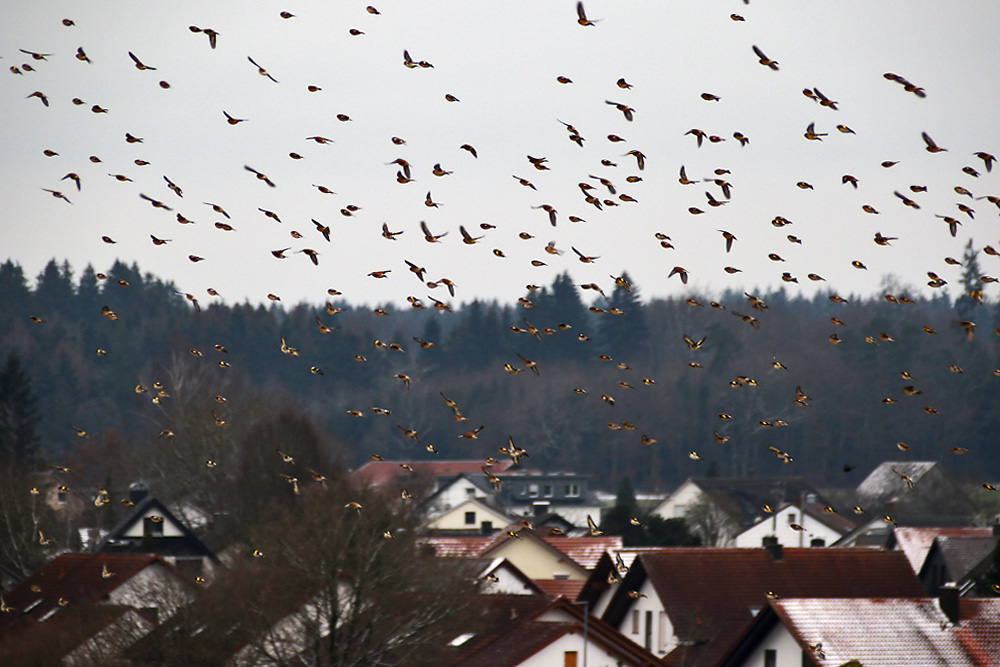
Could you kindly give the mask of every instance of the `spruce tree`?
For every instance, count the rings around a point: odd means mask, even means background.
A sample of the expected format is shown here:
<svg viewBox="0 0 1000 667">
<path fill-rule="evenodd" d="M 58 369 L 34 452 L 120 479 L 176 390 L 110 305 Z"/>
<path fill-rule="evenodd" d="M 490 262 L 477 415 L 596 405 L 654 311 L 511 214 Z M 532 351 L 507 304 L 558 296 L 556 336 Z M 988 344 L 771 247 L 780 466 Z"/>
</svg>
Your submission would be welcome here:
<svg viewBox="0 0 1000 667">
<path fill-rule="evenodd" d="M 36 431 L 39 420 L 37 400 L 32 391 L 30 379 L 21 365 L 19 357 L 12 351 L 0 372 L 0 456 L 4 461 L 30 465 L 37 461 L 39 451 L 40 439 Z"/>
</svg>

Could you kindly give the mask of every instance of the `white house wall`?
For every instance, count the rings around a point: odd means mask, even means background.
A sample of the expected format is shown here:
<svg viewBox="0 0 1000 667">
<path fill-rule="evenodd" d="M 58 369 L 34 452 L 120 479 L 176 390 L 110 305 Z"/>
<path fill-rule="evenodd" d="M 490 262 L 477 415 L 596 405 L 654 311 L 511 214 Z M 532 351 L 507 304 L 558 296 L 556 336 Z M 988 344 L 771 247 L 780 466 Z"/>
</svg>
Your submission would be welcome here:
<svg viewBox="0 0 1000 667">
<path fill-rule="evenodd" d="M 432 530 L 464 530 L 479 529 L 484 521 L 490 521 L 494 530 L 499 529 L 509 524 L 509 518 L 501 513 L 493 510 L 481 503 L 466 499 L 451 509 L 444 512 L 430 521 L 426 527 Z M 474 512 L 474 518 L 470 524 L 465 521 L 466 512 Z"/>
<path fill-rule="evenodd" d="M 584 645 L 583 631 L 581 627 L 578 632 L 574 631 L 566 634 L 542 650 L 525 660 L 519 663 L 517 667 L 558 667 L 564 665 L 565 656 L 567 652 L 573 651 L 577 653 L 577 667 L 583 667 Z M 615 667 L 631 665 L 610 653 L 588 639 L 587 646 L 587 667 Z"/>
<path fill-rule="evenodd" d="M 770 649 L 776 651 L 776 660 L 775 667 L 799 667 L 803 666 L 802 649 L 783 623 L 778 623 L 765 637 L 747 658 L 741 663 L 740 667 L 764 667 L 764 651 Z"/>
<path fill-rule="evenodd" d="M 802 513 L 799 507 L 790 504 L 772 516 L 758 523 L 736 536 L 734 547 L 761 548 L 763 536 L 775 535 L 781 545 L 788 547 L 808 547 L 813 538 L 822 538 L 828 546 L 841 537 L 841 534 L 809 515 Z M 796 531 L 791 528 L 792 522 L 802 526 L 805 531 Z"/>
<path fill-rule="evenodd" d="M 429 509 L 433 512 L 442 512 L 450 510 L 461 504 L 470 498 L 475 498 L 482 499 L 487 497 L 487 494 L 474 484 L 464 477 L 460 477 L 442 490 L 430 505 Z"/>
<path fill-rule="evenodd" d="M 691 481 L 687 480 L 680 485 L 664 502 L 652 512 L 664 519 L 681 518 L 685 518 L 686 511 L 693 505 L 700 501 L 703 494 L 699 487 Z"/>
<path fill-rule="evenodd" d="M 640 646 L 645 647 L 646 627 L 646 611 L 651 612 L 652 630 L 649 650 L 660 657 L 664 656 L 677 646 L 678 640 L 674 633 L 673 626 L 650 581 L 646 579 L 639 591 L 640 597 L 634 601 L 619 627 L 619 631 L 629 639 Z M 638 618 L 638 624 L 632 619 Z"/>
</svg>

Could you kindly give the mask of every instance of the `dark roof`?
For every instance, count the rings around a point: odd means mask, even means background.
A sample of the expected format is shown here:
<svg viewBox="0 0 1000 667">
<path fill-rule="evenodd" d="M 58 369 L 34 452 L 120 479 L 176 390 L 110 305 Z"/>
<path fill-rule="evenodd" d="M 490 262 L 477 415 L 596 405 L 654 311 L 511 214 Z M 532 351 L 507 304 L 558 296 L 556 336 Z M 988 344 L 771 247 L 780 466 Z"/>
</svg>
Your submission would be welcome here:
<svg viewBox="0 0 1000 667">
<path fill-rule="evenodd" d="M 667 548 L 639 553 L 602 617 L 617 628 L 634 602 L 625 593 L 639 589 L 648 578 L 670 619 L 679 640 L 690 647 L 680 649 L 687 665 L 714 664 L 751 622 L 755 612 L 766 604 L 769 592 L 782 597 L 920 597 L 926 594 L 902 553 L 867 549 L 784 548 L 779 561 L 764 549 Z"/>
<path fill-rule="evenodd" d="M 0 634 L 16 621 L 27 618 L 38 620 L 55 609 L 63 610 L 58 603 L 60 599 L 72 606 L 97 603 L 108 596 L 118 587 L 149 566 L 158 564 L 175 572 L 171 565 L 154 555 L 98 553 L 100 554 L 64 553 L 50 561 L 5 594 L 4 602 L 18 612 L 0 615 Z M 102 576 L 104 565 L 114 575 L 109 577 Z"/>
<path fill-rule="evenodd" d="M 20 619 L 12 629 L 0 638 L 0 665 L 28 665 L 61 664 L 61 659 L 93 637 L 121 619 L 134 609 L 126 606 L 81 604 L 67 607 L 43 623 L 34 622 L 24 618 Z M 153 623 L 136 613 L 132 618 L 142 629 L 138 632 L 145 632 L 153 627 Z"/>
<path fill-rule="evenodd" d="M 928 566 L 937 560 L 943 561 L 947 571 L 946 580 L 960 583 L 976 571 L 993 552 L 997 546 L 998 538 L 992 535 L 985 536 L 971 535 L 939 535 L 935 539 L 924 561 L 919 573 L 922 578 Z"/>
<path fill-rule="evenodd" d="M 780 477 L 726 478 L 707 477 L 689 479 L 694 483 L 722 510 L 744 528 L 755 524 L 764 516 L 761 507 L 765 503 L 775 508 L 785 503 L 797 503 L 808 494 L 815 494 L 817 501 L 821 500 L 821 495 L 806 479 L 800 476 Z"/>
<path fill-rule="evenodd" d="M 163 556 L 200 556 L 217 560 L 215 554 L 179 519 L 163 504 L 152 496 L 147 496 L 136 504 L 131 513 L 109 532 L 105 539 L 97 548 L 97 552 L 114 553 L 153 553 Z M 128 537 L 124 534 L 143 518 L 150 510 L 177 526 L 183 534 L 179 536 L 158 536 Z"/>
</svg>

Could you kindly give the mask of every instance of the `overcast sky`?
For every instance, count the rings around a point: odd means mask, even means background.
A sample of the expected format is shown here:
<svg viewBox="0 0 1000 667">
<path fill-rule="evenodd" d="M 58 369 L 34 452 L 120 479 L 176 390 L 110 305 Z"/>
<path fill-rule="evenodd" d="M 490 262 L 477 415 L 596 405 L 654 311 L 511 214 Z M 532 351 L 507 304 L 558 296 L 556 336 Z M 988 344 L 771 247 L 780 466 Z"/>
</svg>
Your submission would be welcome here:
<svg viewBox="0 0 1000 667">
<path fill-rule="evenodd" d="M 545 285 L 566 269 L 577 282 L 612 287 L 612 276 L 628 270 L 644 296 L 715 296 L 728 288 L 753 291 L 781 285 L 803 293 L 879 294 L 889 274 L 912 295 L 932 295 L 925 272 L 940 273 L 954 297 L 961 269 L 944 263 L 945 256 L 960 258 L 966 241 L 1000 247 L 1000 207 L 954 192 L 959 185 L 976 197 L 1000 194 L 1000 165 L 988 174 L 975 151 L 1000 155 L 1000 46 L 1000 2 L 840 1 L 585 2 L 593 26 L 579 26 L 574 1 L 376 0 L 377 15 L 362 2 L 96 2 L 6 0 L 0 7 L 0 203 L 0 259 L 13 258 L 33 278 L 51 257 L 103 271 L 116 259 L 132 262 L 206 301 L 211 287 L 229 304 L 279 294 L 283 303 L 322 302 L 333 287 L 353 304 L 405 304 L 406 296 L 447 298 L 416 281 L 403 260 L 425 267 L 428 281 L 448 276 L 457 286 L 456 302 L 482 298 L 513 302 L 529 283 Z M 705 193 L 726 202 L 715 183 L 679 184 L 681 164 L 692 181 L 708 178 L 719 168 L 733 188 L 727 204 L 710 207 Z M 581 181 L 620 205 L 599 210 L 583 200 Z M 894 72 L 927 91 L 922 99 L 882 76 Z M 802 94 L 813 87 L 838 103 L 835 112 Z M 396 158 L 410 162 L 414 183 L 398 184 Z M 980 255 L 982 273 L 1000 276 L 1000 258 Z M 726 139 L 698 148 L 692 127 Z M 192 25 L 219 31 L 217 48 L 188 28 Z M 777 72 L 758 63 L 753 44 L 781 65 Z M 920 133 L 926 132 L 948 152 L 928 153 Z M 435 245 L 424 241 L 420 221 L 445 238 Z M 675 265 L 689 270 L 689 285 L 667 276 Z M 434 67 L 404 67 L 403 50 Z M 574 125 L 586 142 L 579 148 L 560 121 Z M 956 238 L 937 214 L 962 220 Z M 243 168 L 246 164 L 268 175 L 273 189 Z M 332 229 L 329 243 L 317 232 L 311 218 Z M 534 168 L 525 156 L 547 157 L 545 172 Z M 381 237 L 382 224 L 402 233 L 394 242 Z M 873 242 L 875 232 L 899 239 L 884 247 Z M 608 100 L 634 108 L 631 123 Z M 464 245 L 459 225 L 482 240 Z M 227 220 L 202 202 L 218 203 L 231 215 Z M 557 227 L 550 225 L 543 203 L 555 207 Z M 893 191 L 916 200 L 920 209 L 906 207 Z M 570 247 L 600 259 L 582 264 Z M 162 201 L 174 211 L 155 208 L 139 194 Z M 164 175 L 183 189 L 182 199 L 168 189 Z M 318 250 L 318 267 L 297 250 Z M 858 177 L 857 190 L 841 182 L 845 173 Z M 260 75 L 248 56 L 265 68 L 278 83 Z M 73 204 L 54 198 L 42 188 L 60 190 Z M 737 237 L 730 253 L 719 229 Z M 794 223 L 779 229 L 770 223 L 777 215 Z M 670 236 L 671 249 L 661 248 L 656 232 Z M 823 141 L 803 137 L 810 122 Z M 128 52 L 156 70 L 138 70 Z M 958 202 L 975 208 L 975 219 L 957 209 Z M 645 154 L 644 171 L 627 151 Z M 287 259 L 275 259 L 270 251 L 288 247 Z M 538 190 L 521 186 L 513 175 L 529 179 Z M 19 49 L 52 55 L 37 61 Z M 247 122 L 229 125 L 222 111 Z M 611 179 L 614 196 L 595 177 Z M 453 174 L 434 176 L 435 162 Z M 81 190 L 63 176 L 78 173 Z M 543 251 L 551 240 L 563 255 Z M 391 270 L 382 281 L 366 274 Z M 92 63 L 74 57 L 80 46 Z M 734 131 L 751 140 L 741 148 Z M 474 145 L 478 159 L 459 147 Z M 178 224 L 178 212 L 196 224 Z"/>
</svg>

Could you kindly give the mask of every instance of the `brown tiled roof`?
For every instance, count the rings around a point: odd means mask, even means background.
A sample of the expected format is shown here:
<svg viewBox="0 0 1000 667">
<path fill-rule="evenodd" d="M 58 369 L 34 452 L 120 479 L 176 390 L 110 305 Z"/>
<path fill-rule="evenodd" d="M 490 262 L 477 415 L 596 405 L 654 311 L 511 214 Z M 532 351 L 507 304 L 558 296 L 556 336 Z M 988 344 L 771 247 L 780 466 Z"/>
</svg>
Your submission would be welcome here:
<svg viewBox="0 0 1000 667">
<path fill-rule="evenodd" d="M 775 560 L 765 549 L 666 548 L 653 552 L 640 553 L 604 617 L 614 625 L 619 625 L 631 604 L 623 592 L 638 588 L 648 578 L 671 620 L 676 634 L 682 642 L 694 642 L 694 648 L 673 653 L 666 658 L 669 664 L 684 652 L 686 665 L 714 665 L 749 625 L 755 612 L 766 605 L 768 591 L 783 597 L 920 597 L 926 594 L 902 553 L 868 549 L 783 548 L 781 560 Z"/>
<path fill-rule="evenodd" d="M 424 475 L 435 478 L 452 477 L 462 474 L 482 474 L 481 468 L 485 465 L 482 460 L 446 460 L 444 461 L 371 461 L 354 470 L 351 474 L 352 479 L 365 486 L 372 487 L 378 487 L 394 483 L 404 472 L 399 466 L 403 462 L 413 468 L 413 474 Z M 497 474 L 507 471 L 512 465 L 512 461 L 507 460 L 494 463 L 491 470 Z"/>
<path fill-rule="evenodd" d="M 4 602 L 18 612 L 0 615 L 0 633 L 15 619 L 31 618 L 37 620 L 59 606 L 58 601 L 62 599 L 70 605 L 92 604 L 100 601 L 125 582 L 150 565 L 158 563 L 168 568 L 174 568 L 157 556 L 148 554 L 80 553 L 64 553 L 47 563 L 4 595 Z M 104 565 L 115 575 L 106 578 L 101 575 Z M 31 589 L 37 587 L 37 592 Z"/>
<path fill-rule="evenodd" d="M 572 600 L 576 598 L 586 582 L 582 580 L 556 579 L 534 579 L 533 582 L 539 586 L 546 595 L 553 597 L 565 597 Z"/>
<path fill-rule="evenodd" d="M 935 538 L 939 536 L 975 536 L 984 537 L 992 535 L 992 527 L 978 527 L 964 526 L 962 527 L 897 527 L 894 531 L 894 535 L 898 549 L 906 555 L 914 572 L 919 573 Z"/>
</svg>

